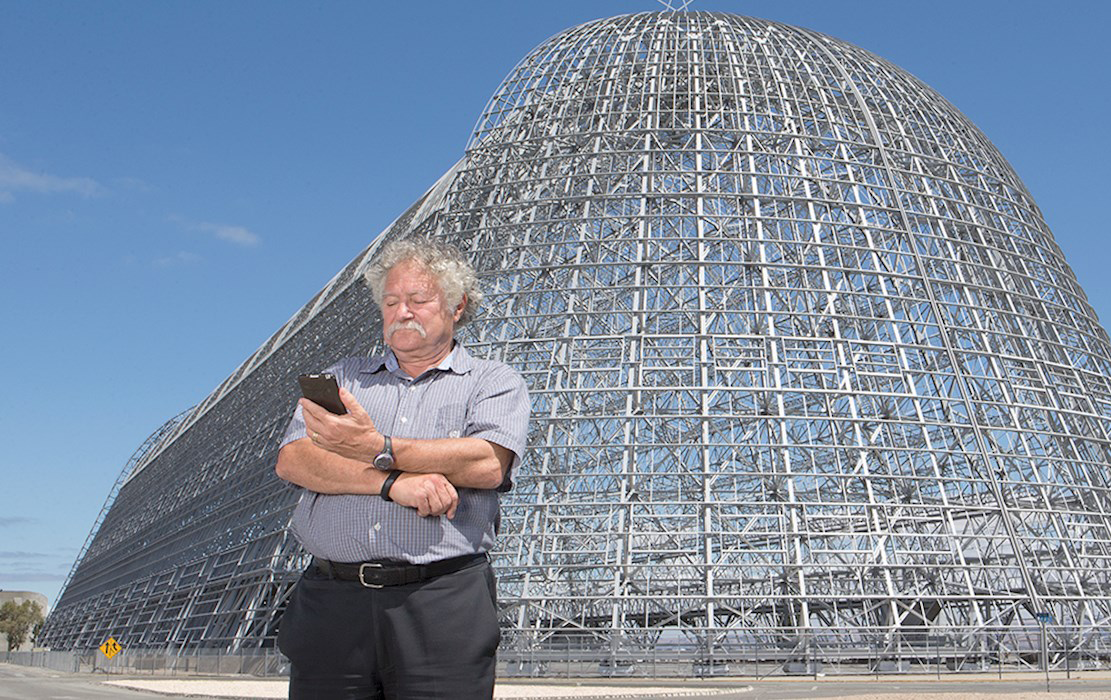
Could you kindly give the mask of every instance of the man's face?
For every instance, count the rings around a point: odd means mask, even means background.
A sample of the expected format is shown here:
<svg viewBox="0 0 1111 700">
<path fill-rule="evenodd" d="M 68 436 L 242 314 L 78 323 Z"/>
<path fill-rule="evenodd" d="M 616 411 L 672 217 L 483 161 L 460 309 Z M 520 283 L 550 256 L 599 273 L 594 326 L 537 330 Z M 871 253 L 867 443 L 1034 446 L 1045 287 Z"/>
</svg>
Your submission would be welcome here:
<svg viewBox="0 0 1111 700">
<path fill-rule="evenodd" d="M 437 353 L 443 348 L 450 348 L 455 324 L 463 310 L 465 299 L 456 307 L 450 307 L 445 299 L 438 281 L 419 264 L 411 261 L 402 261 L 387 273 L 382 303 L 384 341 L 396 352 Z"/>
</svg>

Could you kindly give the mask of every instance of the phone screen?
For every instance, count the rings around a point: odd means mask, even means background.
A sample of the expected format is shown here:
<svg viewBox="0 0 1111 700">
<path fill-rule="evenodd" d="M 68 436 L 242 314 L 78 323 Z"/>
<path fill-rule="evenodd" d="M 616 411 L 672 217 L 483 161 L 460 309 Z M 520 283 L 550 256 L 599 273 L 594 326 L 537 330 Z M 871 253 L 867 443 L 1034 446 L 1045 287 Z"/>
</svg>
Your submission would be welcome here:
<svg viewBox="0 0 1111 700">
<path fill-rule="evenodd" d="M 344 414 L 348 412 L 339 397 L 339 388 L 335 376 L 329 373 L 313 374 L 300 375 L 298 379 L 304 397 L 323 407 L 334 414 Z"/>
</svg>

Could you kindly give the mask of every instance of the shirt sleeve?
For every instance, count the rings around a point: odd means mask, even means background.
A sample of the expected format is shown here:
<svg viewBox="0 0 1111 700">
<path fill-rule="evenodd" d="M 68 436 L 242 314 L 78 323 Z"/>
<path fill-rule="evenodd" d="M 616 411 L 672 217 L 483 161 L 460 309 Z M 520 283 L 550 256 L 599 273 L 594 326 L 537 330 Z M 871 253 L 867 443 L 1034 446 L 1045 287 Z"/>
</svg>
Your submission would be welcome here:
<svg viewBox="0 0 1111 700">
<path fill-rule="evenodd" d="M 519 463 L 525 452 L 527 441 L 530 404 L 527 387 L 522 377 L 508 366 L 499 363 L 481 382 L 481 388 L 469 408 L 465 432 L 466 436 L 480 438 L 499 445 L 514 452 L 514 459 L 501 486 L 496 490 L 505 492 L 513 486 L 510 476 Z"/>
<path fill-rule="evenodd" d="M 306 429 L 298 396 L 291 420 L 279 445 L 279 449 L 297 440 L 307 437 Z M 351 389 L 347 383 L 348 367 L 349 361 L 343 360 L 327 368 L 322 372 L 335 374 L 339 385 Z"/>
</svg>

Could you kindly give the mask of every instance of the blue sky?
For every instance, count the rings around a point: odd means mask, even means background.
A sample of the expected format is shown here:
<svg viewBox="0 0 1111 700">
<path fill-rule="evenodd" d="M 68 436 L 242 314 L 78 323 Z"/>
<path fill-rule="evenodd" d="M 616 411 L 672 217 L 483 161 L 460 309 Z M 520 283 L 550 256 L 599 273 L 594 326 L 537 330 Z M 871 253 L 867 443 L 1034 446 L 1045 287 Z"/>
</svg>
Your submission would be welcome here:
<svg viewBox="0 0 1111 700">
<path fill-rule="evenodd" d="M 42 591 L 53 601 L 116 478 L 133 451 L 165 420 L 201 400 L 459 158 L 487 98 L 527 50 L 564 29 L 600 17 L 663 8 L 654 0 L 323 2 L 0 2 L 0 230 L 4 387 L 0 424 L 5 453 L 0 459 L 0 588 Z M 937 1 L 926 3 L 884 1 L 696 0 L 690 9 L 734 12 L 812 28 L 870 49 L 926 81 L 971 118 L 1003 152 L 1029 187 L 1101 319 L 1111 314 L 1106 218 L 1100 214 L 1109 179 L 1108 2 Z"/>
</svg>

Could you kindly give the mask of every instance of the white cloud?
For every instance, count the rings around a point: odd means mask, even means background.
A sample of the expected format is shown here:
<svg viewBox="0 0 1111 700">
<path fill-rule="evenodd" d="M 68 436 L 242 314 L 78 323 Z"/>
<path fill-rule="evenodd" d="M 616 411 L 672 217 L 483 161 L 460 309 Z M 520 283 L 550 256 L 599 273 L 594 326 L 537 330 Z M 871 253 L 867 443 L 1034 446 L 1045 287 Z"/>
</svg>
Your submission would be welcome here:
<svg viewBox="0 0 1111 700">
<path fill-rule="evenodd" d="M 202 222 L 192 221 L 176 215 L 170 215 L 169 220 L 187 230 L 209 234 L 221 240 L 243 247 L 253 247 L 259 245 L 262 241 L 261 237 L 243 226 L 222 223 Z"/>
<path fill-rule="evenodd" d="M 196 263 L 203 259 L 200 255 L 186 251 L 181 251 L 175 254 L 161 257 L 154 259 L 154 264 L 159 267 L 165 267 L 181 265 L 186 265 Z"/>
<path fill-rule="evenodd" d="M 252 247 L 257 245 L 261 242 L 261 238 L 256 234 L 241 226 L 206 223 L 199 223 L 194 226 L 194 229 L 210 233 L 223 240 L 245 247 Z"/>
<path fill-rule="evenodd" d="M 141 179 L 132 177 L 115 178 L 112 182 L 112 185 L 119 189 L 127 190 L 144 193 L 154 191 L 153 187 L 145 181 Z"/>
<path fill-rule="evenodd" d="M 20 572 L 10 571 L 11 572 L 0 571 L 0 580 L 8 581 L 21 582 L 52 581 L 65 581 L 67 575 L 43 571 L 24 571 Z"/>
<path fill-rule="evenodd" d="M 106 190 L 93 179 L 85 177 L 64 177 L 33 171 L 0 154 L 0 203 L 12 203 L 15 193 L 26 192 L 37 194 L 52 194 L 56 193 L 75 194 L 88 198 L 102 193 Z"/>
</svg>

